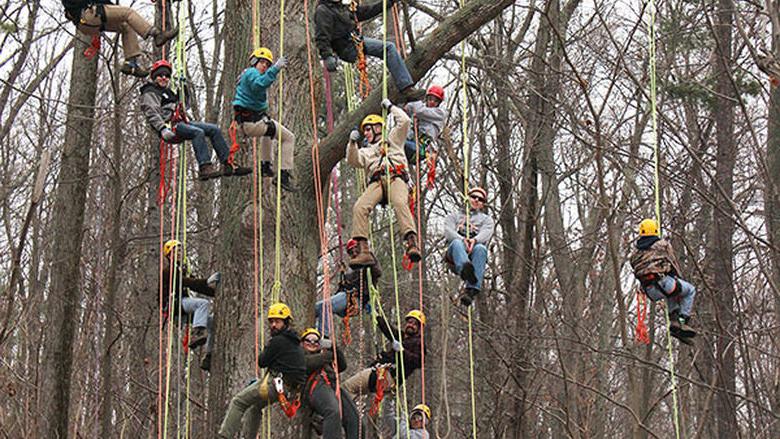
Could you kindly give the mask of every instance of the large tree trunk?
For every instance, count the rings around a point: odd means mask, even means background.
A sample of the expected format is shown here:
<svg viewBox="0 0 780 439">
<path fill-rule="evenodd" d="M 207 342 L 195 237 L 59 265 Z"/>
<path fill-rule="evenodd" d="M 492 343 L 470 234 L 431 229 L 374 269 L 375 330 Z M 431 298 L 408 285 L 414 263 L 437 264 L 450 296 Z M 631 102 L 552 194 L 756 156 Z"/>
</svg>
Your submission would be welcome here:
<svg viewBox="0 0 780 439">
<path fill-rule="evenodd" d="M 88 59 L 80 54 L 86 45 L 77 43 L 73 56 L 65 138 L 55 196 L 54 210 L 57 214 L 50 233 L 53 238 L 53 254 L 51 287 L 48 293 L 45 316 L 48 331 L 44 346 L 43 379 L 39 389 L 39 400 L 44 402 L 39 431 L 39 437 L 64 438 L 68 436 L 70 385 L 75 326 L 79 320 L 77 313 L 80 303 L 80 265 L 86 195 L 89 182 L 89 163 L 92 138 L 97 72 L 97 58 Z M 78 38 L 87 39 L 84 35 L 78 34 Z"/>
<path fill-rule="evenodd" d="M 735 293 L 733 274 L 733 246 L 734 222 L 729 213 L 731 209 L 713 209 L 713 223 L 712 246 L 709 257 L 714 290 L 711 295 L 714 304 L 717 340 L 716 345 L 714 371 L 718 376 L 718 390 L 715 401 L 717 433 L 720 438 L 734 438 L 739 436 L 736 414 L 737 409 L 736 400 L 734 335 L 737 331 L 734 309 Z M 739 99 L 731 79 L 733 10 L 735 6 L 731 0 L 719 0 L 717 10 L 717 21 L 714 29 L 716 41 L 716 58 L 713 68 L 717 79 L 716 88 L 717 104 L 713 110 L 716 127 L 716 137 L 717 145 L 715 181 L 713 185 L 714 200 L 719 200 L 721 206 L 729 206 L 734 192 L 734 167 L 736 160 L 736 146 L 734 140 L 734 104 Z"/>
</svg>

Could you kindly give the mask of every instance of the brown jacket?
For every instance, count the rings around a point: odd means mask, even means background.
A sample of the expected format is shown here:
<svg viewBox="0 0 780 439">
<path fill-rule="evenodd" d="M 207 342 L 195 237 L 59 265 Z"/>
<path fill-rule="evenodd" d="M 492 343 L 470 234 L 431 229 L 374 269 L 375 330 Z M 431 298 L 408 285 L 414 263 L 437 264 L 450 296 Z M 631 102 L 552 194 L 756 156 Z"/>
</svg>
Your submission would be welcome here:
<svg viewBox="0 0 780 439">
<path fill-rule="evenodd" d="M 356 168 L 364 168 L 367 173 L 367 179 L 376 172 L 384 171 L 387 159 L 391 168 L 402 164 L 404 169 L 408 169 L 408 165 L 404 149 L 404 145 L 409 128 L 411 119 L 400 107 L 392 106 L 389 112 L 394 116 L 396 125 L 389 133 L 387 137 L 387 147 L 382 146 L 381 140 L 371 143 L 366 147 L 359 149 L 357 142 L 350 141 L 347 146 L 346 155 L 348 164 Z"/>
<path fill-rule="evenodd" d="M 636 277 L 641 280 L 649 274 L 662 275 L 671 274 L 677 276 L 680 274 L 680 267 L 671 244 L 665 239 L 654 237 L 644 237 L 637 240 L 635 252 L 632 255 L 630 261 Z"/>
</svg>

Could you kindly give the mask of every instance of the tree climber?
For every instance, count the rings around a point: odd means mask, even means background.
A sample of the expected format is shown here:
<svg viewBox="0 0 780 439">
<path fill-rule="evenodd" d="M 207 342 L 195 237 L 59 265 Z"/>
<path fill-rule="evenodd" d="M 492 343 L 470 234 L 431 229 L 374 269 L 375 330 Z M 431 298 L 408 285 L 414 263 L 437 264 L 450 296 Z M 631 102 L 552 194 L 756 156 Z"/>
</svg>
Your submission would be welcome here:
<svg viewBox="0 0 780 439">
<path fill-rule="evenodd" d="M 636 242 L 636 248 L 630 260 L 635 276 L 640 282 L 644 292 L 653 302 L 665 298 L 668 309 L 670 322 L 670 334 L 684 342 L 689 342 L 689 338 L 696 336 L 696 331 L 688 325 L 696 293 L 695 287 L 680 277 L 680 266 L 670 242 L 661 237 L 658 222 L 653 219 L 643 219 L 639 226 L 639 236 Z"/>
<path fill-rule="evenodd" d="M 358 59 L 358 51 L 356 45 L 362 41 L 365 55 L 382 59 L 385 47 L 387 55 L 387 66 L 395 82 L 396 87 L 408 101 L 422 99 L 425 91 L 413 88 L 414 82 L 404 62 L 393 43 L 371 38 L 363 38 L 358 31 L 357 22 L 369 20 L 382 13 L 382 0 L 370 5 L 358 5 L 356 1 L 346 0 L 319 0 L 314 16 L 315 28 L 315 38 L 319 54 L 329 72 L 336 72 L 339 62 L 339 58 L 349 63 L 355 63 Z M 388 7 L 392 7 L 396 0 L 387 0 Z"/>
<path fill-rule="evenodd" d="M 282 56 L 274 63 L 272 51 L 267 48 L 261 47 L 254 50 L 250 57 L 249 66 L 242 73 L 239 78 L 233 103 L 234 113 L 234 118 L 244 136 L 261 138 L 261 176 L 266 177 L 271 177 L 275 175 L 271 165 L 273 144 L 277 143 L 281 135 L 281 164 L 276 163 L 281 169 L 281 185 L 283 189 L 291 192 L 296 190 L 292 180 L 291 171 L 294 165 L 294 154 L 295 136 L 280 123 L 270 118 L 268 114 L 269 107 L 267 99 L 267 89 L 273 84 L 282 68 L 287 64 L 286 58 Z"/>
<path fill-rule="evenodd" d="M 414 371 L 421 368 L 422 362 L 421 348 L 422 350 L 421 330 L 426 321 L 425 315 L 420 310 L 412 310 L 406 314 L 403 333 L 394 330 L 382 316 L 377 317 L 377 324 L 381 332 L 391 343 L 391 347 L 380 354 L 378 359 L 367 368 L 362 370 L 345 381 L 343 387 L 353 395 L 376 393 L 377 383 L 380 378 L 378 374 L 379 369 L 385 368 L 386 372 L 383 378 L 386 383 L 386 388 L 391 389 L 401 385 L 403 380 L 408 378 Z M 399 375 L 401 371 L 396 369 L 396 353 L 403 351 L 403 375 Z"/>
<path fill-rule="evenodd" d="M 307 381 L 305 386 L 304 397 L 307 404 L 311 406 L 314 412 L 322 417 L 322 439 L 343 439 L 346 432 L 346 439 L 358 439 L 360 430 L 358 411 L 350 395 L 342 389 L 338 398 L 335 391 L 337 380 L 336 373 L 333 369 L 333 362 L 334 358 L 333 349 L 322 349 L 320 343 L 320 332 L 313 328 L 308 328 L 301 335 L 301 343 L 305 352 Z M 343 372 L 347 367 L 346 359 L 340 349 L 335 348 L 339 373 Z M 341 405 L 341 411 L 339 407 L 339 398 Z"/>
<path fill-rule="evenodd" d="M 341 277 L 338 287 L 338 292 L 330 297 L 332 314 L 344 318 L 348 308 L 353 302 L 362 309 L 366 311 L 370 310 L 369 277 L 369 268 L 372 285 L 376 286 L 381 275 L 381 271 L 377 263 L 368 268 L 363 268 L 354 270 L 350 268 Z M 315 303 L 315 325 L 326 340 L 330 335 L 330 318 L 329 313 L 324 313 L 324 301 L 320 300 Z M 347 252 L 352 258 L 357 254 L 358 244 L 356 240 L 350 239 L 347 243 Z"/>
<path fill-rule="evenodd" d="M 231 165 L 227 162 L 229 151 L 227 144 L 219 126 L 204 122 L 189 122 L 184 115 L 184 107 L 179 105 L 179 96 L 169 87 L 172 70 L 171 63 L 166 60 L 158 60 L 152 67 L 150 78 L 141 88 L 141 108 L 149 124 L 165 142 L 177 143 L 186 140 L 191 140 L 193 149 L 199 165 L 199 180 L 203 181 L 217 177 L 234 175 L 238 176 L 252 173 L 252 168 L 241 167 L 235 164 Z M 210 140 L 213 148 L 222 164 L 222 170 L 211 164 L 211 154 L 206 141 L 207 136 Z M 188 95 L 185 87 L 184 94 L 187 101 Z M 183 79 L 180 86 L 184 87 Z"/>
<path fill-rule="evenodd" d="M 291 326 L 292 315 L 288 306 L 283 303 L 276 303 L 270 306 L 267 316 L 271 338 L 258 356 L 258 367 L 269 369 L 262 381 L 254 381 L 233 397 L 218 434 L 222 438 L 234 438 L 242 424 L 242 418 L 245 418 L 243 431 L 250 437 L 256 437 L 262 409 L 280 398 L 276 388 L 277 378 L 281 378 L 285 394 L 298 394 L 306 379 L 306 366 L 304 354 L 298 335 Z"/>
<path fill-rule="evenodd" d="M 163 268 L 161 280 L 162 288 L 162 311 L 176 319 L 180 311 L 184 314 L 192 317 L 192 329 L 188 345 L 191 350 L 206 344 L 206 351 L 201 360 L 200 367 L 206 371 L 210 370 L 211 354 L 213 346 L 213 318 L 211 314 L 211 302 L 207 299 L 190 296 L 189 289 L 205 296 L 214 297 L 221 280 L 221 275 L 218 271 L 214 273 L 207 279 L 199 279 L 190 277 L 188 264 L 185 256 L 181 250 L 181 243 L 177 240 L 168 240 L 163 247 L 163 253 L 166 258 L 166 263 Z M 169 305 L 169 297 L 173 291 L 173 304 Z"/>
<path fill-rule="evenodd" d="M 376 265 L 376 259 L 370 250 L 367 238 L 369 234 L 369 215 L 375 206 L 380 203 L 384 204 L 388 201 L 393 205 L 398 221 L 401 235 L 406 243 L 406 254 L 412 262 L 417 262 L 422 258 L 416 243 L 417 239 L 415 223 L 408 204 L 408 164 L 402 148 L 409 128 L 410 118 L 403 110 L 386 99 L 381 103 L 395 118 L 396 125 L 389 134 L 386 142 L 382 143 L 382 128 L 385 120 L 377 114 L 371 114 L 365 117 L 360 126 L 368 146 L 359 149 L 360 132 L 352 130 L 346 150 L 347 163 L 354 167 L 365 169 L 368 180 L 366 189 L 353 206 L 353 225 L 352 236 L 358 243 L 356 255 L 350 259 L 349 265 L 354 268 Z M 389 164 L 390 184 L 386 183 Z"/>
<path fill-rule="evenodd" d="M 395 437 L 395 439 L 430 439 L 426 426 L 430 424 L 431 418 L 431 410 L 426 404 L 419 404 L 411 410 L 409 417 L 409 426 L 407 426 L 406 419 L 402 417 L 399 421 L 400 428 L 398 433 Z"/>
<path fill-rule="evenodd" d="M 440 106 L 444 99 L 444 89 L 437 85 L 432 85 L 427 89 L 425 102 L 416 101 L 406 104 L 405 109 L 416 125 L 416 129 L 411 128 L 405 144 L 405 152 L 407 159 L 410 164 L 416 163 L 416 156 L 419 148 L 421 161 L 427 157 L 434 162 L 436 157 L 436 141 L 443 128 L 448 115 L 446 108 Z"/>
<path fill-rule="evenodd" d="M 138 41 L 139 34 L 144 39 L 154 37 L 154 44 L 159 47 L 176 37 L 178 33 L 177 27 L 164 31 L 151 25 L 140 15 L 131 8 L 112 4 L 110 0 L 62 0 L 66 18 L 70 21 L 83 33 L 95 37 L 99 37 L 100 32 L 105 31 L 120 33 L 125 54 L 125 61 L 120 69 L 122 73 L 143 78 L 150 73 L 140 65 L 138 61 L 141 51 Z"/>
<path fill-rule="evenodd" d="M 466 288 L 460 298 L 460 302 L 465 306 L 469 306 L 481 289 L 488 253 L 487 245 L 494 232 L 494 220 L 484 213 L 487 196 L 486 190 L 480 187 L 475 187 L 468 191 L 470 209 L 467 228 L 467 220 L 465 211 L 456 211 L 451 213 L 445 218 L 444 229 L 444 235 L 448 243 L 448 247 L 445 259 L 453 272 L 459 275 L 466 284 Z"/>
</svg>

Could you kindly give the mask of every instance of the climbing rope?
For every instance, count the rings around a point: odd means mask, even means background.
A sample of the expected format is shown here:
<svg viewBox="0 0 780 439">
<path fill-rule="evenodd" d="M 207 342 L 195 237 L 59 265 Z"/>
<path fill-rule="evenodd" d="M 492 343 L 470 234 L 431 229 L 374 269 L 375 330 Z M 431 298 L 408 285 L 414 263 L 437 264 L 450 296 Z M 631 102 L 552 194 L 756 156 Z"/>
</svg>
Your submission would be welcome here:
<svg viewBox="0 0 780 439">
<path fill-rule="evenodd" d="M 652 124 L 651 141 L 654 151 L 654 182 L 655 216 L 656 221 L 659 225 L 659 231 L 662 230 L 661 225 L 660 173 L 660 158 L 658 140 L 657 109 L 657 87 L 656 64 L 656 36 L 655 31 L 656 9 L 655 0 L 648 0 L 648 6 L 650 17 L 648 24 L 649 56 L 650 96 L 651 116 Z M 667 348 L 669 356 L 673 404 L 673 417 L 676 439 L 680 439 L 680 426 L 678 408 L 677 384 L 675 368 L 675 362 L 670 330 L 670 319 L 668 305 L 665 309 Z"/>
<path fill-rule="evenodd" d="M 274 282 L 272 288 L 272 300 L 277 303 L 280 299 L 282 285 L 281 278 L 281 189 L 282 138 L 283 104 L 284 69 L 279 70 L 278 85 L 278 122 L 279 128 L 276 134 L 278 140 L 277 145 L 277 157 L 276 166 L 277 170 L 276 181 L 276 207 L 275 230 Z M 284 48 L 285 0 L 280 0 L 280 13 L 279 48 L 279 58 L 284 57 Z"/>
</svg>

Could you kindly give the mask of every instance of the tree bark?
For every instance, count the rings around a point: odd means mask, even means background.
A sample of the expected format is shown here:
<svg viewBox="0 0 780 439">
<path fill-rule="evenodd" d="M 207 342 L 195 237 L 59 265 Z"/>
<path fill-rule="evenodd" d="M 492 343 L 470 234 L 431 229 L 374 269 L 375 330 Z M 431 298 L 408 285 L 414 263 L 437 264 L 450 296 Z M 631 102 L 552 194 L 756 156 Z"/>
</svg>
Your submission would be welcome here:
<svg viewBox="0 0 780 439">
<path fill-rule="evenodd" d="M 48 294 L 45 312 L 46 324 L 49 330 L 44 344 L 43 377 L 38 396 L 43 403 L 39 436 L 51 438 L 66 438 L 68 434 L 70 383 L 73 356 L 75 326 L 79 320 L 77 316 L 80 294 L 80 265 L 86 195 L 89 184 L 89 171 L 97 74 L 97 58 L 88 59 L 80 55 L 86 45 L 76 44 L 73 59 L 64 146 L 55 195 L 54 211 L 57 215 L 50 234 L 53 238 L 53 254 L 51 287 Z M 86 37 L 78 33 L 78 38 L 86 42 Z"/>
</svg>

